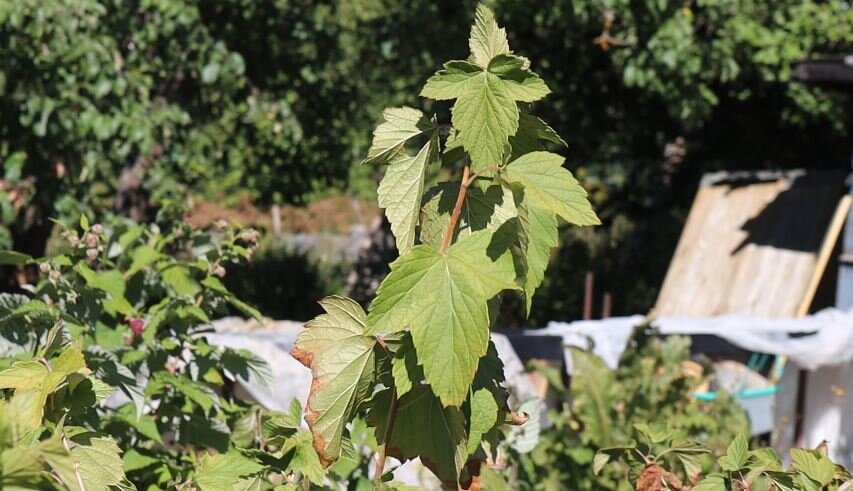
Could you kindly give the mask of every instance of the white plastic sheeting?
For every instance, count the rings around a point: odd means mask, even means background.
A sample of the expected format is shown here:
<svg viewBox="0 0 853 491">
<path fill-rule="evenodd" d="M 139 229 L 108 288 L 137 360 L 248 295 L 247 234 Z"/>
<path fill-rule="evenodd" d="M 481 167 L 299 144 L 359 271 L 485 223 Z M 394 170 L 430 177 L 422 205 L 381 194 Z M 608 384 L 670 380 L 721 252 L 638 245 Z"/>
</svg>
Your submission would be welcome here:
<svg viewBox="0 0 853 491">
<path fill-rule="evenodd" d="M 790 319 L 772 319 L 743 315 L 730 315 L 707 318 L 690 318 L 662 317 L 652 320 L 652 324 L 663 334 L 715 335 L 741 348 L 752 351 L 786 356 L 798 366 L 808 370 L 815 370 L 821 366 L 840 365 L 853 361 L 853 309 L 846 311 L 830 308 L 806 317 Z M 646 321 L 644 316 L 630 316 L 591 321 L 563 322 L 551 322 L 542 330 L 530 331 L 535 335 L 560 335 L 567 346 L 591 347 L 610 367 L 615 367 L 634 327 Z M 799 337 L 790 337 L 795 332 Z"/>
<path fill-rule="evenodd" d="M 284 321 L 276 321 L 286 326 L 271 330 L 246 330 L 240 328 L 247 323 L 241 319 L 225 318 L 213 322 L 215 333 L 206 335 L 211 344 L 229 347 L 235 349 L 246 349 L 270 364 L 272 375 L 272 384 L 268 386 L 241 381 L 241 387 L 255 400 L 264 407 L 273 410 L 286 411 L 294 397 L 305 407 L 311 384 L 311 372 L 289 354 L 302 327 L 299 323 Z M 523 402 L 536 396 L 536 390 L 524 371 L 524 367 L 505 335 L 492 333 L 492 340 L 503 363 L 506 383 L 514 397 Z"/>
</svg>

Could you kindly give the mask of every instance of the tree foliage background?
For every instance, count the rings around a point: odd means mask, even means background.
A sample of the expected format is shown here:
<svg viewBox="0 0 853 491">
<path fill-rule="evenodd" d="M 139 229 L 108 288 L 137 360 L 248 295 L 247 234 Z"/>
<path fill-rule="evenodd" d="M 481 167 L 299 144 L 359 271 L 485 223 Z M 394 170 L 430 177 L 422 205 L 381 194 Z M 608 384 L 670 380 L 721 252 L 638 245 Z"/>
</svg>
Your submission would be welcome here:
<svg viewBox="0 0 853 491">
<path fill-rule="evenodd" d="M 246 194 L 260 205 L 306 202 L 330 192 L 362 193 L 370 174 L 355 165 L 365 151 L 382 107 L 415 103 L 408 98 L 444 60 L 462 57 L 475 2 L 411 0 L 223 0 L 215 2 L 196 0 L 0 0 L 0 246 L 40 255 L 53 226 L 47 218 L 76 219 L 82 210 L 96 216 L 114 212 L 144 221 L 160 201 L 187 196 L 184 191 L 218 199 Z M 843 1 L 787 0 L 542 0 L 495 0 L 491 5 L 508 28 L 510 43 L 537 61 L 538 70 L 554 91 L 540 113 L 568 143 L 568 166 L 587 183 L 605 225 L 592 232 L 567 230 L 553 271 L 534 303 L 534 322 L 578 317 L 584 271 L 595 271 L 599 289 L 613 291 L 615 313 L 645 311 L 653 302 L 700 175 L 709 170 L 804 167 L 848 167 L 853 111 L 849 96 L 789 83 L 792 62 L 811 56 L 850 53 L 853 49 L 853 10 Z"/>
</svg>

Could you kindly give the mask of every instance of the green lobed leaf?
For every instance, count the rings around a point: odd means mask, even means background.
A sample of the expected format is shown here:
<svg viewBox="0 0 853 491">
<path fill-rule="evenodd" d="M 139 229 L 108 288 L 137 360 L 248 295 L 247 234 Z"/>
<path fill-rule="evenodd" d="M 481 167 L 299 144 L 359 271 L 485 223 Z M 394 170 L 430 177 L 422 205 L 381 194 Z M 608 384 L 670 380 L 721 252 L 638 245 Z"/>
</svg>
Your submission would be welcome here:
<svg viewBox="0 0 853 491">
<path fill-rule="evenodd" d="M 132 262 L 130 267 L 126 273 L 128 277 L 148 266 L 162 256 L 156 249 L 149 245 L 145 244 L 134 249 L 132 256 Z"/>
<path fill-rule="evenodd" d="M 442 403 L 427 386 L 421 386 L 414 389 L 399 399 L 395 422 L 387 447 L 387 454 L 403 461 L 419 457 L 424 465 L 434 472 L 437 477 L 449 487 L 456 488 L 459 476 L 467 459 L 465 425 L 464 416 L 458 407 L 442 407 Z M 378 394 L 368 416 L 368 421 L 374 426 L 378 441 L 384 436 L 386 430 L 388 409 L 391 401 L 391 391 L 387 390 Z"/>
<path fill-rule="evenodd" d="M 93 437 L 77 444 L 71 448 L 71 456 L 78 464 L 79 473 L 87 491 L 107 490 L 110 486 L 117 485 L 125 479 L 122 460 L 120 455 L 121 451 L 113 439 L 104 437 Z"/>
<path fill-rule="evenodd" d="M 541 119 L 535 116 L 521 112 L 520 116 L 518 132 L 510 138 L 510 143 L 512 150 L 512 158 L 515 159 L 524 154 L 536 151 L 544 150 L 542 141 L 548 141 L 556 145 L 567 147 L 566 142 L 547 124 Z"/>
<path fill-rule="evenodd" d="M 792 476 L 792 480 L 794 484 L 791 485 L 792 490 L 801 491 L 823 491 L 824 488 L 816 481 L 804 474 L 800 473 Z"/>
<path fill-rule="evenodd" d="M 824 486 L 831 482 L 835 474 L 835 466 L 827 456 L 815 450 L 797 449 L 791 449 L 791 456 L 793 463 L 793 469 L 800 471 L 809 478 L 817 482 L 820 486 Z"/>
<path fill-rule="evenodd" d="M 56 360 L 52 364 L 52 369 L 54 372 L 59 371 L 63 372 L 67 374 L 76 373 L 89 372 L 86 368 L 86 362 L 83 354 L 81 350 L 75 346 L 70 346 L 64 350 Z"/>
<path fill-rule="evenodd" d="M 459 240 L 444 255 L 431 246 L 420 245 L 391 264 L 391 271 L 380 286 L 367 318 L 367 333 L 397 332 L 411 326 L 413 341 L 427 381 L 445 405 L 459 406 L 465 399 L 479 360 L 487 351 L 490 322 L 487 301 L 505 289 L 514 289 L 515 272 L 511 256 L 501 244 L 491 244 L 496 235 L 489 231 L 481 231 Z"/>
<path fill-rule="evenodd" d="M 151 394 L 161 392 L 168 387 L 170 387 L 197 405 L 203 410 L 205 414 L 209 414 L 212 408 L 219 405 L 219 399 L 216 393 L 209 387 L 201 382 L 191 379 L 187 376 L 170 373 L 166 371 L 161 371 L 154 374 L 145 390 L 146 394 Z"/>
<path fill-rule="evenodd" d="M 78 374 L 84 377 L 89 375 L 82 353 L 77 347 L 72 346 L 65 349 L 57 359 L 53 361 L 51 369 L 40 362 L 34 361 L 15 362 L 10 368 L 0 372 L 0 389 L 14 389 L 15 392 L 10 404 L 18 415 L 17 422 L 27 429 L 37 429 L 41 424 L 44 413 L 44 407 L 48 397 L 63 385 L 71 374 Z"/>
<path fill-rule="evenodd" d="M 702 463 L 698 455 L 677 453 L 676 456 L 684 468 L 685 474 L 690 479 L 701 477 L 702 469 Z"/>
<path fill-rule="evenodd" d="M 193 279 L 187 267 L 176 263 L 165 268 L 161 272 L 163 281 L 179 295 L 190 296 L 196 295 L 201 289 L 197 281 Z"/>
<path fill-rule="evenodd" d="M 724 476 L 717 474 L 712 474 L 699 481 L 692 489 L 692 491 L 730 491 L 732 488 L 730 483 Z"/>
<path fill-rule="evenodd" d="M 91 432 L 80 432 L 70 437 L 65 435 L 67 428 L 58 430 L 50 439 L 42 441 L 38 446 L 40 454 L 67 488 L 73 491 L 107 491 L 113 486 L 117 486 L 125 480 L 121 451 L 113 439 L 99 436 Z"/>
<path fill-rule="evenodd" d="M 261 427 L 264 437 L 268 443 L 281 447 L 285 441 L 296 433 L 301 428 L 302 413 L 302 409 L 298 399 L 294 399 L 291 403 L 288 413 L 276 412 L 265 412 Z"/>
<path fill-rule="evenodd" d="M 480 361 L 472 386 L 467 406 L 468 432 L 467 452 L 472 456 L 478 449 L 485 435 L 500 425 L 504 423 L 508 394 L 505 388 L 500 385 L 504 380 L 504 368 L 493 342 L 490 341 L 488 351 Z"/>
<path fill-rule="evenodd" d="M 525 197 L 531 201 L 531 205 L 551 211 L 569 223 L 577 225 L 596 225 L 601 223 L 591 207 L 586 192 L 569 171 L 562 167 L 564 160 L 563 156 L 543 151 L 539 151 L 526 154 L 511 162 L 502 170 L 501 175 L 506 182 L 519 184 L 524 186 Z"/>
<path fill-rule="evenodd" d="M 455 99 L 466 93 L 469 86 L 480 81 L 477 77 L 485 73 L 482 68 L 468 61 L 452 60 L 444 64 L 443 69 L 435 73 L 427 82 L 420 93 L 421 96 L 437 100 L 450 100 Z"/>
<path fill-rule="evenodd" d="M 361 164 L 379 164 L 392 162 L 408 142 L 421 135 L 436 129 L 435 123 L 425 119 L 421 111 L 408 107 L 400 107 L 398 108 L 388 108 L 383 111 L 383 121 L 374 131 L 372 143 L 367 156 Z"/>
<path fill-rule="evenodd" d="M 319 485 L 323 483 L 324 475 L 323 465 L 320 458 L 315 450 L 316 446 L 316 433 L 313 439 L 309 433 L 302 431 L 286 441 L 282 450 L 284 454 L 291 453 L 291 457 L 288 467 L 290 471 L 300 473 L 308 479 L 311 483 Z"/>
<path fill-rule="evenodd" d="M 502 54 L 506 54 L 510 52 L 506 33 L 505 29 L 499 27 L 497 23 L 493 12 L 483 4 L 479 4 L 476 9 L 474 23 L 471 30 L 469 38 L 469 45 L 472 61 L 482 67 L 487 67 L 492 59 L 497 56 Z"/>
<path fill-rule="evenodd" d="M 22 361 L 16 362 L 9 368 L 0 372 L 0 389 L 7 389 L 24 390 L 41 388 L 48 373 L 47 367 L 43 364 L 37 361 Z"/>
<path fill-rule="evenodd" d="M 595 475 L 599 475 L 604 466 L 612 460 L 617 460 L 624 454 L 635 448 L 632 444 L 627 446 L 621 446 L 602 448 L 597 451 L 593 458 L 593 471 Z"/>
<path fill-rule="evenodd" d="M 737 471 L 745 467 L 749 459 L 749 455 L 748 442 L 746 437 L 743 433 L 739 433 L 727 447 L 726 454 L 718 459 L 718 463 L 723 470 L 733 472 Z"/>
<path fill-rule="evenodd" d="M 32 486 L 33 482 L 38 482 L 43 471 L 44 465 L 39 457 L 39 453 L 33 448 L 22 446 L 18 446 L 5 449 L 0 455 L 0 489 L 20 486 L 24 489 L 27 489 L 23 486 Z"/>
<path fill-rule="evenodd" d="M 419 364 L 411 336 L 407 333 L 402 342 L 400 347 L 394 355 L 391 361 L 392 365 L 392 375 L 394 379 L 394 384 L 398 397 L 403 396 L 415 386 L 420 384 L 424 377 L 422 368 Z"/>
<path fill-rule="evenodd" d="M 504 29 L 498 27 L 492 12 L 484 6 L 479 5 L 469 41 L 471 52 L 470 61 L 452 61 L 445 64 L 443 69 L 430 77 L 421 92 L 422 96 L 440 100 L 457 99 L 452 111 L 452 123 L 472 161 L 472 170 L 479 171 L 488 167 L 502 164 L 504 152 L 510 137 L 517 133 L 520 115 L 516 102 L 533 102 L 551 93 L 546 84 L 536 74 L 529 70 L 529 60 L 510 54 Z"/>
<path fill-rule="evenodd" d="M 34 431 L 41 427 L 46 399 L 46 395 L 44 391 L 37 388 L 35 389 L 17 390 L 9 401 L 6 407 L 9 414 L 14 414 L 15 416 L 13 423 L 19 431 L 23 432 Z"/>
<path fill-rule="evenodd" d="M 250 351 L 243 349 L 224 348 L 220 357 L 221 367 L 234 378 L 238 377 L 246 381 L 268 387 L 272 387 L 273 377 L 269 364 L 263 359 Z"/>
<path fill-rule="evenodd" d="M 122 422 L 137 431 L 140 435 L 159 443 L 163 443 L 162 438 L 154 418 L 148 414 L 141 414 L 137 415 L 134 404 L 130 403 L 122 406 L 113 414 L 112 418 Z"/>
<path fill-rule="evenodd" d="M 778 471 L 765 471 L 764 475 L 768 480 L 768 482 L 773 484 L 780 491 L 806 491 L 795 486 L 794 476 L 788 472 Z"/>
<path fill-rule="evenodd" d="M 551 250 L 558 245 L 558 225 L 556 220 L 558 216 L 570 223 L 581 225 L 592 225 L 600 223 L 587 198 L 586 192 L 568 170 L 562 167 L 563 157 L 549 152 L 536 151 L 521 156 L 510 163 L 501 172 L 502 180 L 512 188 L 519 220 L 518 244 L 514 251 L 517 268 L 520 274 L 527 310 L 529 314 L 535 290 L 541 285 L 550 257 Z"/>
<path fill-rule="evenodd" d="M 228 303 L 235 307 L 244 314 L 260 322 L 264 321 L 263 320 L 263 316 L 261 312 L 257 309 L 239 299 L 235 295 L 228 294 L 227 299 Z"/>
<path fill-rule="evenodd" d="M 0 253 L 0 265 L 14 265 L 25 264 L 33 258 L 26 254 L 21 253 L 9 250 L 2 250 Z"/>
<path fill-rule="evenodd" d="M 550 89 L 538 75 L 531 71 L 526 69 L 516 68 L 506 69 L 511 65 L 504 64 L 496 66 L 494 64 L 503 61 L 504 56 L 502 56 L 492 62 L 489 69 L 493 73 L 500 72 L 505 90 L 512 99 L 519 102 L 534 102 L 543 98 L 551 93 Z M 518 61 L 518 57 L 513 57 L 507 56 L 504 58 L 514 58 Z"/>
<path fill-rule="evenodd" d="M 507 483 L 502 475 L 484 463 L 480 470 L 481 489 L 492 491 L 511 491 L 512 489 Z"/>
<path fill-rule="evenodd" d="M 470 235 L 479 230 L 496 230 L 502 225 L 519 214 L 511 191 L 508 186 L 492 185 L 484 190 L 476 187 L 470 187 L 466 194 L 460 214 L 460 219 L 453 240 Z M 431 188 L 424 196 L 425 203 L 422 210 L 421 229 L 420 238 L 422 243 L 438 247 L 449 224 L 451 213 L 459 192 L 460 183 L 443 182 Z"/>
<path fill-rule="evenodd" d="M 110 270 L 98 272 L 94 271 L 83 263 L 77 263 L 75 268 L 84 279 L 89 287 L 108 293 L 112 298 L 119 299 L 123 299 L 126 288 L 126 283 L 122 274 L 116 270 Z"/>
<path fill-rule="evenodd" d="M 254 461 L 249 459 L 235 451 L 215 455 L 205 454 L 200 460 L 196 468 L 195 480 L 201 491 L 222 491 L 233 490 L 236 482 L 241 478 L 256 474 L 263 470 L 263 466 Z"/>
<path fill-rule="evenodd" d="M 459 130 L 463 145 L 472 160 L 471 170 L 477 171 L 490 166 L 500 165 L 503 161 L 503 156 L 509 137 L 515 134 L 518 128 L 519 111 L 514 99 L 503 80 L 496 74 L 484 71 L 473 78 L 470 82 L 466 83 L 464 92 L 459 95 L 452 109 L 452 125 Z"/>
<path fill-rule="evenodd" d="M 660 423 L 655 423 L 649 424 L 643 423 L 633 424 L 634 429 L 642 436 L 641 440 L 645 440 L 649 444 L 658 444 L 672 439 L 674 435 L 673 431 L 667 428 L 666 424 Z"/>
<path fill-rule="evenodd" d="M 554 213 L 544 208 L 537 206 L 529 200 L 524 200 L 524 189 L 516 185 L 514 191 L 518 216 L 518 245 L 513 251 L 516 259 L 517 269 L 522 276 L 521 284 L 525 301 L 526 314 L 530 314 L 535 291 L 544 281 L 545 272 L 549 264 L 552 250 L 558 246 L 558 223 Z"/>
<path fill-rule="evenodd" d="M 469 402 L 470 406 L 470 413 L 467 450 L 469 455 L 474 454 L 478 449 L 482 440 L 483 436 L 496 426 L 500 412 L 500 406 L 495 393 L 488 388 L 481 388 L 473 391 Z"/>
<path fill-rule="evenodd" d="M 434 133 L 432 138 L 423 146 L 415 156 L 410 156 L 406 153 L 401 151 L 393 157 L 378 187 L 377 193 L 379 206 L 384 209 L 391 226 L 399 253 L 402 255 L 406 253 L 414 246 L 423 193 L 426 168 L 430 162 L 434 160 L 437 154 L 438 140 L 438 134 Z"/>
<path fill-rule="evenodd" d="M 342 439 L 345 426 L 355 415 L 360 405 L 372 392 L 375 375 L 374 337 L 365 335 L 366 314 L 354 300 L 332 295 L 319 302 L 326 312 L 306 324 L 305 328 L 299 335 L 291 354 L 312 371 L 313 381 L 306 411 L 306 419 L 312 431 L 315 448 L 319 454 L 324 466 L 328 466 L 340 456 Z"/>
<path fill-rule="evenodd" d="M 783 467 L 782 463 L 774 449 L 770 448 L 760 448 L 752 451 L 750 453 L 749 463 L 751 468 L 757 468 L 763 470 L 781 471 Z"/>
<path fill-rule="evenodd" d="M 256 476 L 252 478 L 242 479 L 234 484 L 234 491 L 263 491 L 267 489 L 265 480 L 259 476 Z"/>
</svg>

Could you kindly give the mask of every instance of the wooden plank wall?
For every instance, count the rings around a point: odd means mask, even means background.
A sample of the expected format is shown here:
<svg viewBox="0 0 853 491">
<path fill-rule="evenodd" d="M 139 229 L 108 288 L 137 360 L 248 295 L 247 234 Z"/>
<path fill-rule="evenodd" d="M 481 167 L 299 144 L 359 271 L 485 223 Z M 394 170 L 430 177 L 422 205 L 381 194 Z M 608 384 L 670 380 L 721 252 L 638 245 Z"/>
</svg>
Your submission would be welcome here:
<svg viewBox="0 0 853 491">
<path fill-rule="evenodd" d="M 762 176 L 750 175 L 706 177 L 699 189 L 654 309 L 652 315 L 700 317 L 737 313 L 776 317 L 795 317 L 809 288 L 810 281 L 816 273 L 817 255 L 844 190 L 844 173 L 824 172 L 790 172 Z"/>
</svg>

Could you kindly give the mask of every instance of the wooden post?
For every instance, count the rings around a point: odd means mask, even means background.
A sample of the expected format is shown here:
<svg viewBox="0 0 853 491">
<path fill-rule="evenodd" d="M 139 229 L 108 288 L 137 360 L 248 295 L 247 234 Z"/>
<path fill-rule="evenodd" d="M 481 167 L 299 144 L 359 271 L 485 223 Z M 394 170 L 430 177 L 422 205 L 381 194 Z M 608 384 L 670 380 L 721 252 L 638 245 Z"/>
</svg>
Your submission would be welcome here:
<svg viewBox="0 0 853 491">
<path fill-rule="evenodd" d="M 840 235 L 845 223 L 850 215 L 851 204 L 853 204 L 853 198 L 849 194 L 842 197 L 838 205 L 817 255 L 815 272 L 810 280 L 806 293 L 798 309 L 797 316 L 802 317 L 808 314 L 810 308 L 821 279 L 826 269 L 832 252 Z M 805 408 L 805 397 L 808 381 L 808 374 L 806 370 L 800 369 L 798 375 L 798 382 L 795 415 L 795 421 L 794 442 L 795 446 L 800 447 L 804 444 Z M 839 284 L 839 297 L 842 293 L 841 289 L 845 286 Z M 775 383 L 775 377 L 770 379 Z M 842 309 L 845 306 L 839 305 Z"/>
<path fill-rule="evenodd" d="M 275 236 L 280 236 L 282 232 L 281 215 L 280 207 L 277 205 L 272 205 L 271 209 L 272 221 L 273 232 Z"/>
<path fill-rule="evenodd" d="M 594 275 L 592 271 L 587 271 L 585 279 L 584 299 L 583 308 L 583 320 L 588 320 L 592 319 L 593 299 Z"/>
<path fill-rule="evenodd" d="M 611 315 L 612 301 L 612 297 L 610 292 L 605 292 L 603 297 L 602 306 L 602 319 L 608 319 Z"/>
</svg>

